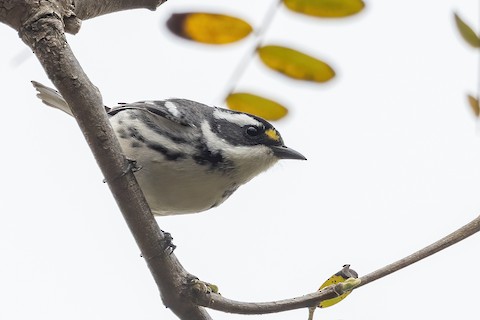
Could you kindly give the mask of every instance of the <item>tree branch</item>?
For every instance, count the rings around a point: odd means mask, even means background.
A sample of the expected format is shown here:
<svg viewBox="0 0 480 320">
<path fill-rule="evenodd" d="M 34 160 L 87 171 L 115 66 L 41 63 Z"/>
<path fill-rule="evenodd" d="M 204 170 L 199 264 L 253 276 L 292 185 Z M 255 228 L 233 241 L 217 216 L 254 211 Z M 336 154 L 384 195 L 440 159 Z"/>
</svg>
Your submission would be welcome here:
<svg viewBox="0 0 480 320">
<path fill-rule="evenodd" d="M 62 20 L 64 25 L 62 29 L 66 32 L 76 34 L 80 30 L 81 20 L 87 20 L 102 15 L 119 11 L 142 8 L 153 10 L 168 0 L 61 0 L 53 1 L 39 0 L 35 1 L 29 0 L 2 0 L 0 3 L 0 21 L 10 26 L 18 31 L 22 25 L 28 24 L 30 19 L 37 19 L 31 14 L 40 15 L 46 15 L 50 14 L 57 15 Z"/>
<path fill-rule="evenodd" d="M 193 303 L 190 298 L 184 295 L 185 289 L 192 277 L 182 266 L 175 256 L 165 251 L 165 236 L 158 226 L 132 172 L 128 170 L 127 162 L 111 127 L 103 107 L 102 99 L 98 90 L 89 80 L 76 59 L 65 38 L 63 17 L 67 11 L 71 9 L 71 3 L 65 0 L 53 0 L 45 1 L 26 0 L 22 1 L 0 0 L 0 22 L 4 22 L 15 28 L 24 42 L 33 50 L 49 77 L 58 89 L 69 105 L 89 145 L 127 223 L 158 286 L 164 303 L 181 319 L 211 319 L 205 309 Z"/>
<path fill-rule="evenodd" d="M 151 10 L 156 10 L 156 8 L 162 4 L 168 0 L 165 0 L 96 0 L 74 0 L 75 10 L 76 15 L 81 19 L 84 20 L 88 19 L 102 15 L 119 11 L 134 9 L 143 8 Z"/>
<path fill-rule="evenodd" d="M 196 288 L 194 295 L 196 303 L 202 306 L 221 311 L 242 314 L 262 314 L 273 313 L 316 306 L 322 301 L 330 299 L 340 295 L 344 293 L 342 282 L 334 286 L 330 286 L 322 290 L 299 297 L 289 299 L 270 302 L 255 303 L 243 302 L 228 299 L 218 294 Z M 474 220 L 443 238 L 424 248 L 406 257 L 364 276 L 360 278 L 360 284 L 355 286 L 354 290 L 362 286 L 386 276 L 434 254 L 455 244 L 480 231 L 480 215 Z"/>
<path fill-rule="evenodd" d="M 338 285 L 326 287 L 325 289 L 299 297 L 288 299 L 269 302 L 243 302 L 232 300 L 215 293 L 203 292 L 201 293 L 197 291 L 194 299 L 198 304 L 215 310 L 232 313 L 243 314 L 263 314 L 274 313 L 316 306 L 321 301 L 331 299 L 343 294 L 342 284 L 336 284 Z"/>
<path fill-rule="evenodd" d="M 357 286 L 357 288 L 379 279 L 406 267 L 432 255 L 449 247 L 463 240 L 480 231 L 480 216 L 479 216 L 467 224 L 441 239 L 426 247 L 406 257 L 366 275 L 360 278 L 361 280 L 361 284 Z"/>
<path fill-rule="evenodd" d="M 165 251 L 166 236 L 159 228 L 132 173 L 127 168 L 127 162 L 122 152 L 104 111 L 101 96 L 83 71 L 67 43 L 64 33 L 64 28 L 78 29 L 80 25 L 75 13 L 82 19 L 121 10 L 142 7 L 153 9 L 164 1 L 112 1 L 77 0 L 75 9 L 72 0 L 0 0 L 0 20 L 18 31 L 21 38 L 34 52 L 50 78 L 68 103 L 103 173 L 110 188 L 160 290 L 164 304 L 182 319 L 211 319 L 202 306 L 227 312 L 247 314 L 264 314 L 315 306 L 321 301 L 333 298 L 345 292 L 343 284 L 338 284 L 310 294 L 291 299 L 262 303 L 248 303 L 230 300 L 210 291 L 200 282 L 191 281 L 193 277 L 185 270 L 175 256 Z M 480 216 L 468 224 L 449 235 L 415 253 L 360 278 L 361 283 L 357 288 L 401 269 L 438 252 L 480 231 Z"/>
</svg>

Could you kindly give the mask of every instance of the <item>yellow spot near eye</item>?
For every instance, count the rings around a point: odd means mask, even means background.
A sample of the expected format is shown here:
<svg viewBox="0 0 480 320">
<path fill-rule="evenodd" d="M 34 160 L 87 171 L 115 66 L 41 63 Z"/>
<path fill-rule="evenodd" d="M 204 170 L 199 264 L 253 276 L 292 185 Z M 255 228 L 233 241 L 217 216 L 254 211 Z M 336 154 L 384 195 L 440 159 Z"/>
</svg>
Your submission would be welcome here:
<svg viewBox="0 0 480 320">
<path fill-rule="evenodd" d="M 280 140 L 280 136 L 279 135 L 275 129 L 269 129 L 265 131 L 265 133 L 269 138 L 273 140 L 278 141 Z"/>
</svg>

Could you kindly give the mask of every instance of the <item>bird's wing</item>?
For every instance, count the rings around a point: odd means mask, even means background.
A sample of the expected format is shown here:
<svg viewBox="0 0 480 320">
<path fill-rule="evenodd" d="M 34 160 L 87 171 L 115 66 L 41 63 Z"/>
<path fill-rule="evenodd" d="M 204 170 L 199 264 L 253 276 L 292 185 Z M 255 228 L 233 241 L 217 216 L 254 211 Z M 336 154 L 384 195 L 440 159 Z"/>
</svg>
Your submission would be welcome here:
<svg viewBox="0 0 480 320">
<path fill-rule="evenodd" d="M 207 106 L 196 102 L 184 99 L 167 99 L 169 100 L 151 101 L 142 101 L 133 103 L 118 105 L 120 106 L 115 107 L 108 111 L 108 115 L 113 115 L 123 110 L 133 109 L 145 111 L 160 118 L 167 119 L 177 124 L 189 127 L 196 127 L 200 125 L 201 121 L 204 117 L 204 112 L 212 112 L 213 108 Z"/>
</svg>

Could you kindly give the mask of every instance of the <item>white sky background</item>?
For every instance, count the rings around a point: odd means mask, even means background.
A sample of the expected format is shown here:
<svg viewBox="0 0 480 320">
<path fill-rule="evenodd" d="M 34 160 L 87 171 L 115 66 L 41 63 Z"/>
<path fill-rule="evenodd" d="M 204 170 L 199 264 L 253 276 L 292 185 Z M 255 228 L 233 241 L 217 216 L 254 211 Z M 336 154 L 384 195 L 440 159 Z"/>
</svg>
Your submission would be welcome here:
<svg viewBox="0 0 480 320">
<path fill-rule="evenodd" d="M 480 131 L 467 105 L 465 95 L 477 88 L 478 53 L 464 44 L 455 28 L 452 13 L 456 9 L 467 21 L 478 27 L 479 11 L 476 1 L 370 1 L 362 14 L 345 20 L 316 20 L 280 9 L 266 37 L 266 43 L 287 44 L 328 61 L 339 75 L 327 85 L 301 84 L 279 76 L 254 60 L 239 83 L 238 90 L 252 90 L 278 99 L 291 106 L 289 118 L 276 123 L 287 144 L 305 154 L 309 161 L 285 161 L 243 187 L 219 208 L 197 215 L 157 218 L 161 228 L 172 233 L 177 248 L 175 252 L 189 272 L 218 285 L 222 294 L 236 300 L 267 301 L 292 297 L 314 291 L 322 282 L 348 262 L 361 276 L 418 250 L 473 219 L 480 211 Z M 29 82 L 35 80 L 50 84 L 36 59 L 32 55 L 18 66 L 14 60 L 29 55 L 13 29 L 1 24 L 0 81 L 2 104 L 2 151 L 0 163 L 3 168 L 0 201 L 0 319 L 176 319 L 161 303 L 157 289 L 128 229 L 74 120 L 41 104 Z M 154 12 L 143 10 L 116 13 L 84 22 L 80 34 L 67 38 L 90 79 L 101 89 L 106 104 L 172 97 L 183 97 L 216 104 L 233 69 L 252 43 L 253 38 L 227 47 L 210 47 L 176 39 L 163 26 L 170 13 L 187 10 L 213 10 L 240 16 L 258 27 L 271 1 L 170 1 Z M 316 319 L 333 320 L 478 319 L 479 253 L 480 236 L 476 235 L 463 242 L 413 266 L 357 290 L 338 306 L 317 311 Z M 306 309 L 281 314 L 247 317 L 252 319 L 307 319 Z M 212 312 L 214 319 L 242 319 L 246 317 Z"/>
</svg>

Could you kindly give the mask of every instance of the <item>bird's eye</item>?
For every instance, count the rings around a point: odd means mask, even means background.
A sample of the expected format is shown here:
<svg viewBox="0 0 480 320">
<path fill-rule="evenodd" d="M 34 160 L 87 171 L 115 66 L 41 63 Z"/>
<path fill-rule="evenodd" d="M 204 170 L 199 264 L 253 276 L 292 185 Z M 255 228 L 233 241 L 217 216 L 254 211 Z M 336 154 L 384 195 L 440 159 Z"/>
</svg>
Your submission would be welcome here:
<svg viewBox="0 0 480 320">
<path fill-rule="evenodd" d="M 254 137 L 258 135 L 259 133 L 259 129 L 257 127 L 253 126 L 250 126 L 246 128 L 246 134 L 249 136 Z"/>
</svg>

